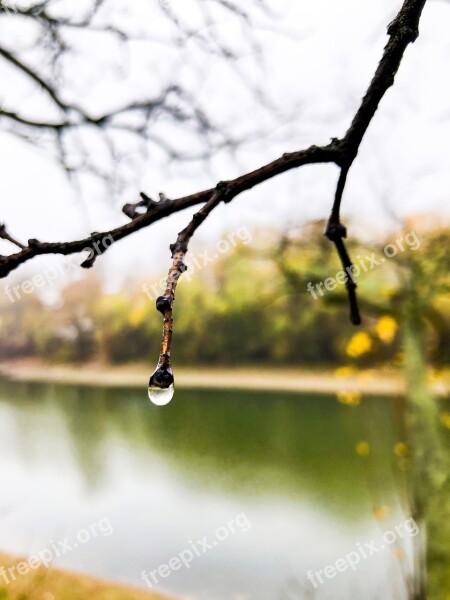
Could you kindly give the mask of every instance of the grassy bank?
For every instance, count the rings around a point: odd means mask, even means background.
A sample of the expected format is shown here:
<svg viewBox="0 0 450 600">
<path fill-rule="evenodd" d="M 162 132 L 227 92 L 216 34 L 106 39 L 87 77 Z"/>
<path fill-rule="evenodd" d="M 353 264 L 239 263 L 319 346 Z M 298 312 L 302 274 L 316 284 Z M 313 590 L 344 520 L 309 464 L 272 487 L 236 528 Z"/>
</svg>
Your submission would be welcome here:
<svg viewBox="0 0 450 600">
<path fill-rule="evenodd" d="M 401 372 L 393 370 L 335 371 L 302 371 L 298 369 L 241 368 L 210 368 L 200 367 L 196 369 L 177 369 L 175 373 L 177 385 L 181 388 L 242 389 L 291 392 L 320 393 L 334 393 L 343 389 L 371 395 L 396 395 L 404 393 L 404 385 Z M 49 364 L 32 359 L 3 363 L 0 367 L 0 373 L 12 380 L 63 383 L 71 383 L 81 385 L 145 387 L 152 369 L 149 365 L 138 364 L 114 366 L 95 363 L 80 365 L 61 365 Z M 442 394 L 448 393 L 450 387 L 448 378 L 434 382 L 435 392 Z"/>
<path fill-rule="evenodd" d="M 17 575 L 14 581 L 8 574 L 7 569 L 18 564 L 22 559 L 0 553 L 0 566 L 4 567 L 9 583 L 7 583 L 4 576 L 0 576 L 0 600 L 132 600 L 167 600 L 167 597 L 121 585 L 100 580 L 81 574 L 52 567 L 46 568 L 42 566 L 24 575 Z"/>
</svg>

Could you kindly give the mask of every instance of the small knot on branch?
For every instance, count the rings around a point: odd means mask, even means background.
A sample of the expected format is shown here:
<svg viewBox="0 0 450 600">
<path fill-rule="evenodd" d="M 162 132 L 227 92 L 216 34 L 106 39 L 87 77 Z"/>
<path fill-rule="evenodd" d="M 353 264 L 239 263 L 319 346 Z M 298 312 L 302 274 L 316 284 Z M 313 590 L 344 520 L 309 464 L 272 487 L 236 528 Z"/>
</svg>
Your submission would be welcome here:
<svg viewBox="0 0 450 600">
<path fill-rule="evenodd" d="M 140 192 L 141 202 L 137 204 L 143 207 L 144 205 L 147 209 L 153 206 L 157 205 L 157 201 L 153 200 L 151 197 L 147 196 L 144 192 Z"/>
<path fill-rule="evenodd" d="M 132 220 L 136 218 L 162 204 L 166 203 L 171 201 L 161 191 L 159 194 L 159 201 L 154 200 L 143 192 L 140 192 L 141 201 L 134 203 L 129 203 L 124 205 L 122 212 Z"/>
<path fill-rule="evenodd" d="M 347 235 L 346 227 L 332 215 L 326 227 L 325 234 L 328 239 L 334 243 L 343 268 L 347 275 L 346 282 L 345 282 L 348 298 L 350 310 L 350 319 L 353 325 L 357 325 L 361 324 L 361 320 L 356 292 L 357 286 L 354 271 L 354 266 L 347 251 L 343 240 Z"/>
<path fill-rule="evenodd" d="M 231 189 L 230 182 L 228 181 L 220 181 L 216 186 L 216 191 L 220 196 L 220 200 L 226 203 L 230 202 L 233 198 L 232 194 L 231 193 Z"/>
<path fill-rule="evenodd" d="M 124 214 L 132 220 L 136 218 L 139 214 L 136 210 L 136 204 L 134 204 L 128 203 L 123 206 L 122 211 Z"/>
<path fill-rule="evenodd" d="M 109 247 L 114 241 L 111 235 L 103 237 L 103 241 L 101 238 L 102 234 L 98 232 L 92 232 L 90 236 L 90 240 L 92 244 L 87 245 L 83 250 L 88 251 L 88 257 L 79 265 L 83 268 L 88 269 L 93 267 L 96 261 L 97 257 L 102 255 Z M 107 239 L 112 243 L 109 244 L 105 243 Z M 100 241 L 102 241 L 102 245 L 100 245 Z"/>
<path fill-rule="evenodd" d="M 201 224 L 201 223 L 206 217 L 200 213 L 198 212 L 194 214 L 192 218 L 192 221 L 197 224 Z"/>
<path fill-rule="evenodd" d="M 14 238 L 7 232 L 6 225 L 5 223 L 1 223 L 0 226 L 0 238 L 6 240 L 10 242 L 18 247 L 23 250 L 25 246 Z"/>
<path fill-rule="evenodd" d="M 93 251 L 92 249 L 89 249 L 90 253 L 89 257 L 83 261 L 80 265 L 82 268 L 89 269 L 93 267 L 95 263 L 97 256 Z"/>
<path fill-rule="evenodd" d="M 345 226 L 341 223 L 330 219 L 327 225 L 325 232 L 325 236 L 331 241 L 336 242 L 336 240 L 346 238 L 347 236 L 347 230 Z"/>
<path fill-rule="evenodd" d="M 102 252 L 98 251 L 98 254 L 95 252 L 93 247 L 87 246 L 84 250 L 88 251 L 89 254 L 87 258 L 82 262 L 80 266 L 83 268 L 88 269 L 93 267 L 95 263 L 97 256 Z M 96 232 L 91 233 L 91 239 L 94 243 L 94 239 Z M 97 249 L 98 247 L 98 243 L 96 247 Z"/>
<path fill-rule="evenodd" d="M 345 143 L 343 140 L 336 137 L 332 137 L 329 146 L 328 144 L 328 149 L 335 154 L 335 161 L 337 165 L 343 167 L 346 160 L 346 152 Z"/>
<path fill-rule="evenodd" d="M 170 300 L 165 296 L 161 296 L 157 298 L 156 303 L 156 308 L 160 313 L 164 315 L 166 312 L 171 310 L 172 306 Z"/>
<path fill-rule="evenodd" d="M 389 25 L 387 31 L 389 36 L 395 36 L 403 38 L 407 40 L 411 43 L 415 42 L 419 35 L 419 29 L 410 25 L 405 23 L 403 19 L 395 18 Z"/>
<path fill-rule="evenodd" d="M 188 245 L 186 241 L 182 240 L 183 241 L 178 241 L 169 245 L 169 250 L 170 248 L 172 259 L 176 253 L 179 252 L 184 255 L 187 251 Z"/>
<path fill-rule="evenodd" d="M 39 247 L 41 243 L 38 239 L 34 238 L 32 238 L 28 240 L 28 246 L 31 248 L 37 248 Z"/>
</svg>

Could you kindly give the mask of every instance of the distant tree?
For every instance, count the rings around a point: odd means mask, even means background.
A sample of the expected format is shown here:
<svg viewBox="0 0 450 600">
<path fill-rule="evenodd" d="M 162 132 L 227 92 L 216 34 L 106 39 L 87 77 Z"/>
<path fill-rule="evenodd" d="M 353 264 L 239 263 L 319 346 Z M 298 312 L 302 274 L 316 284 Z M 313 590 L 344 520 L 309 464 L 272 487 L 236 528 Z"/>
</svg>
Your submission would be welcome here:
<svg viewBox="0 0 450 600">
<path fill-rule="evenodd" d="M 84 40 L 93 32 L 97 45 L 100 33 L 128 43 L 142 41 L 133 29 L 131 33 L 124 24 L 118 25 L 116 14 L 107 0 L 94 0 L 85 12 L 75 17 L 60 12 L 59 4 L 53 0 L 45 0 L 12 10 L 2 4 L 3 18 L 22 20 L 30 25 L 31 41 L 25 49 L 16 50 L 4 43 L 0 48 L 0 55 L 13 71 L 23 76 L 28 83 L 40 87 L 48 102 L 34 108 L 40 115 L 30 115 L 13 108 L 3 108 L 0 117 L 14 125 L 14 132 L 29 138 L 42 131 L 56 143 L 63 166 L 69 172 L 88 170 L 102 175 L 102 169 L 95 164 L 97 135 L 114 158 L 124 139 L 123 133 L 142 139 L 153 141 L 173 155 L 165 140 L 153 137 L 152 118 L 161 111 L 188 129 L 192 125 L 207 136 L 217 132 L 194 95 L 189 95 L 179 84 L 169 83 L 150 97 L 147 89 L 141 97 L 115 106 L 102 107 L 80 100 L 73 74 L 73 49 L 77 33 Z M 0 277 L 5 277 L 21 264 L 39 255 L 55 253 L 66 255 L 88 250 L 89 256 L 81 263 L 84 268 L 92 268 L 97 257 L 110 247 L 102 243 L 106 237 L 115 242 L 173 213 L 199 204 L 203 205 L 171 246 L 173 263 L 168 274 L 166 291 L 157 304 L 157 308 L 164 316 L 164 329 L 160 360 L 161 364 L 169 364 L 172 328 L 172 307 L 178 280 L 186 268 L 184 260 L 191 239 L 200 225 L 219 204 L 229 202 L 242 192 L 287 171 L 307 164 L 334 163 L 340 172 L 326 235 L 334 243 L 343 267 L 348 272 L 353 267 L 344 242 L 347 232 L 340 219 L 340 207 L 348 175 L 364 136 L 387 90 L 392 86 L 406 49 L 419 35 L 419 22 L 426 0 L 404 0 L 403 6 L 388 28 L 389 39 L 381 60 L 358 110 L 344 137 L 334 139 L 326 146 L 311 146 L 304 150 L 288 153 L 261 168 L 230 181 L 221 181 L 213 188 L 172 200 L 161 193 L 158 202 L 141 193 L 140 202 L 124 205 L 123 211 L 131 221 L 111 231 L 92 233 L 88 238 L 71 242 L 46 243 L 34 238 L 23 244 L 9 233 L 4 224 L 0 230 L 0 236 L 18 247 L 21 251 L 0 258 Z M 164 1 L 158 6 L 177 33 L 177 42 L 183 44 L 194 35 L 200 45 L 211 51 L 211 45 L 222 56 L 232 58 L 234 54 L 215 37 L 206 38 L 203 31 L 187 25 L 175 14 L 171 3 Z M 225 0 L 209 0 L 199 5 L 202 24 L 210 26 L 213 22 L 209 8 L 215 7 L 232 13 L 248 25 L 250 15 L 236 3 Z M 359 325 L 360 319 L 353 277 L 346 280 L 351 322 Z M 29 58 L 30 46 L 39 50 L 33 59 Z M 263 1 L 254 0 L 254 7 L 265 8 Z M 173 98 L 182 103 L 183 109 L 172 103 Z M 152 38 L 145 38 L 145 43 L 161 42 Z M 41 72 L 40 62 L 45 64 L 45 77 Z M 86 63 L 81 72 L 89 70 Z M 208 154 L 209 146 L 202 148 Z"/>
</svg>

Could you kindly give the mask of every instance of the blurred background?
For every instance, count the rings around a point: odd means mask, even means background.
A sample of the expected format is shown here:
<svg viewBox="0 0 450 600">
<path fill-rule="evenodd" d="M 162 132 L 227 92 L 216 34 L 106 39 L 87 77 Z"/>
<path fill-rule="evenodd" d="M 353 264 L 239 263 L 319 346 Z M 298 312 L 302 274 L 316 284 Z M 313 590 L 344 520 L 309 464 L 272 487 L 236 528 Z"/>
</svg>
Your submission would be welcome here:
<svg viewBox="0 0 450 600">
<path fill-rule="evenodd" d="M 0 285 L 0 553 L 0 598 L 28 600 L 179 597 L 205 599 L 345 599 L 352 595 L 376 599 L 447 599 L 450 593 L 448 447 L 450 423 L 450 379 L 449 176 L 447 142 L 450 132 L 448 67 L 450 2 L 429 0 L 424 9 L 419 40 L 408 49 L 393 88 L 388 92 L 365 137 L 344 193 L 343 219 L 348 228 L 350 253 L 360 272 L 357 278 L 363 323 L 358 329 L 351 325 L 338 259 L 323 234 L 338 174 L 334 165 L 312 165 L 283 174 L 217 208 L 193 239 L 175 302 L 173 360 L 177 390 L 169 407 L 150 405 L 145 387 L 158 357 L 161 325 L 154 301 L 164 291 L 171 244 L 195 210 L 185 210 L 112 245 L 90 271 L 78 268 L 85 256 L 35 258 L 9 275 Z M 121 206 L 138 200 L 140 192 L 178 198 L 240 175 L 287 153 L 343 135 L 358 107 L 386 44 L 386 28 L 402 4 L 385 0 L 369 6 L 359 0 L 247 0 L 244 6 L 233 0 L 105 0 L 18 2 L 3 0 L 0 4 L 0 61 L 1 219 L 17 240 L 68 241 L 127 223 Z M 148 583 L 148 575 L 205 537 L 218 543 L 190 564 Z M 360 558 L 356 567 L 312 583 L 311 576 L 356 550 Z M 51 563 L 21 574 L 17 564 L 48 549 Z M 395 530 L 412 517 L 420 532 Z M 379 551 L 365 558 L 359 550 L 375 542 Z M 16 251 L 8 241 L 0 240 L 3 255 Z M 385 532 L 395 532 L 395 540 L 387 543 Z M 70 550 L 56 552 L 68 538 Z M 227 527 L 226 540 L 214 535 Z"/>
</svg>

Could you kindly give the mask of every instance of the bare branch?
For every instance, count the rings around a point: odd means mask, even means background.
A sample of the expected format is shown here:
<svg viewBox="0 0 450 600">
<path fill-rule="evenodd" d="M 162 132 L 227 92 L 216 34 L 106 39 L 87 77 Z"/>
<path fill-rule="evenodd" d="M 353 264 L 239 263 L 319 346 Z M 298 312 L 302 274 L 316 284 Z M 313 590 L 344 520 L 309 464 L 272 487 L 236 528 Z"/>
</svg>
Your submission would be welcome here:
<svg viewBox="0 0 450 600">
<path fill-rule="evenodd" d="M 150 203 L 147 211 L 143 214 L 138 216 L 131 212 L 130 207 L 143 207 L 142 200 L 135 205 L 125 205 L 125 212 L 132 220 L 124 225 L 112 230 L 98 233 L 85 239 L 69 242 L 41 242 L 34 239 L 20 252 L 7 256 L 0 257 L 0 278 L 5 277 L 20 265 L 37 256 L 49 254 L 56 254 L 67 255 L 76 253 L 92 248 L 95 242 L 99 242 L 110 235 L 115 242 L 176 212 L 208 201 L 215 189 L 208 189 L 182 198 L 171 200 L 166 199 Z M 312 146 L 305 150 L 285 154 L 278 159 L 258 169 L 227 182 L 227 190 L 226 201 L 228 202 L 238 195 L 271 178 L 287 171 L 307 164 L 328 163 L 337 163 L 339 159 L 339 145 L 333 142 L 329 145 L 324 147 Z"/>
<path fill-rule="evenodd" d="M 215 53 L 225 60 L 233 58 L 230 53 L 225 52 L 210 28 L 218 24 L 206 9 L 207 1 L 201 3 L 203 19 L 194 31 L 181 11 L 179 16 L 167 3 L 155 2 L 151 8 L 174 25 L 162 35 L 156 27 L 144 26 L 138 20 L 118 26 L 114 8 L 107 0 L 90 0 L 82 14 L 72 15 L 52 0 L 40 0 L 9 9 L 0 3 L 0 18 L 11 19 L 19 28 L 29 20 L 35 25 L 38 49 L 44 50 L 45 60 L 33 60 L 6 42 L 0 47 L 0 60 L 6 61 L 32 83 L 38 86 L 49 98 L 49 116 L 42 114 L 37 118 L 26 111 L 30 103 L 23 102 L 23 110 L 5 103 L 0 106 L 0 118 L 6 125 L 9 132 L 33 144 L 38 141 L 41 148 L 49 148 L 59 161 L 63 169 L 75 184 L 80 184 L 84 174 L 95 175 L 106 187 L 110 197 L 113 186 L 111 180 L 117 184 L 116 194 L 128 184 L 118 170 L 105 172 L 98 164 L 94 154 L 86 152 L 82 139 L 88 126 L 94 127 L 99 141 L 113 149 L 119 164 L 128 152 L 123 149 L 121 132 L 130 133 L 135 155 L 144 159 L 148 150 L 154 146 L 163 151 L 168 161 L 207 161 L 213 153 L 223 148 L 231 152 L 244 140 L 236 140 L 214 121 L 210 107 L 203 106 L 198 91 L 189 93 L 189 84 L 176 85 L 176 81 L 160 81 L 160 92 L 155 91 L 154 83 L 146 85 L 141 97 L 123 106 L 115 107 L 91 108 L 92 98 L 73 88 L 74 76 L 68 72 L 69 56 L 78 53 L 77 39 L 88 34 L 113 36 L 114 47 L 126 58 L 134 44 L 159 44 L 172 49 L 191 39 L 203 53 Z M 186 132 L 199 140 L 205 150 L 200 153 L 197 139 L 182 150 L 173 149 L 152 127 L 161 115 L 169 121 L 183 124 Z M 249 18 L 252 11 L 244 11 L 227 0 L 209 0 L 212 6 L 219 5 L 223 15 L 227 13 L 240 20 L 246 28 L 245 41 L 256 56 L 256 37 L 251 30 Z M 251 82 L 240 74 L 243 87 L 248 87 L 266 110 L 270 107 L 264 99 L 262 90 L 254 90 Z M 253 0 L 251 5 L 260 10 L 264 7 L 265 0 Z M 73 99 L 83 97 L 83 104 L 79 104 Z M 233 69 L 239 74 L 239 68 L 236 64 Z"/>
<path fill-rule="evenodd" d="M 170 350 L 172 330 L 172 308 L 178 279 L 184 270 L 184 257 L 187 251 L 189 242 L 198 227 L 220 202 L 229 202 L 239 194 L 284 172 L 307 164 L 334 163 L 341 169 L 330 218 L 326 230 L 326 235 L 335 245 L 343 266 L 348 272 L 347 286 L 352 322 L 358 324 L 360 319 L 355 290 L 356 286 L 350 276 L 352 264 L 343 240 L 346 236 L 346 227 L 340 223 L 340 207 L 349 171 L 358 153 L 361 142 L 385 93 L 392 85 L 407 46 L 417 40 L 420 17 L 426 0 L 405 0 L 399 13 L 388 29 L 389 39 L 378 67 L 359 108 L 348 130 L 342 139 L 333 138 L 330 144 L 322 147 L 312 146 L 305 150 L 285 154 L 280 158 L 256 170 L 230 181 L 222 182 L 214 188 L 174 200 L 168 200 L 164 197 L 157 203 L 143 194 L 140 202 L 133 205 L 125 205 L 124 212 L 132 221 L 109 232 L 96 233 L 83 240 L 63 243 L 46 243 L 29 239 L 28 246 L 15 254 L 0 258 L 0 277 L 4 277 L 21 264 L 41 254 L 71 254 L 92 248 L 95 243 L 108 236 L 117 241 L 171 214 L 204 202 L 203 207 L 196 213 L 186 228 L 181 231 L 175 244 L 171 247 L 173 263 L 168 276 L 166 292 L 157 302 L 157 307 L 164 316 L 164 328 L 160 359 L 167 366 L 170 360 Z M 81 266 L 91 267 L 93 262 L 89 261 Z M 138 213 L 141 208 L 146 209 L 144 214 Z"/>
<path fill-rule="evenodd" d="M 0 238 L 6 240 L 10 242 L 14 245 L 22 249 L 26 248 L 25 247 L 24 245 L 15 239 L 11 236 L 9 234 L 6 229 L 6 225 L 4 224 L 0 224 Z"/>
<path fill-rule="evenodd" d="M 347 234 L 345 226 L 340 223 L 340 208 L 349 170 L 358 152 L 362 140 L 375 114 L 381 100 L 386 92 L 392 85 L 407 46 L 415 41 L 419 35 L 418 26 L 422 11 L 426 0 L 406 0 L 396 18 L 388 27 L 390 38 L 376 72 L 364 97 L 361 105 L 346 134 L 342 140 L 334 139 L 328 148 L 338 148 L 333 160 L 341 169 L 331 214 L 325 234 L 335 245 L 343 267 L 347 273 L 346 287 L 350 306 L 350 318 L 353 324 L 358 325 L 361 321 L 356 294 L 356 284 L 351 272 L 353 265 L 343 241 Z M 175 296 L 175 291 L 178 279 L 185 269 L 183 261 L 189 241 L 198 226 L 222 200 L 218 187 L 204 208 L 196 214 L 190 224 L 179 234 L 176 244 L 171 247 L 173 263 L 169 273 L 165 295 L 157 299 L 157 309 L 164 315 L 164 325 L 160 356 L 158 366 L 164 370 L 170 370 L 170 348 L 172 336 L 172 306 Z M 224 200 L 226 203 L 233 198 L 233 185 L 227 184 Z M 166 382 L 162 377 L 163 388 Z"/>
<path fill-rule="evenodd" d="M 325 234 L 335 245 L 344 269 L 352 269 L 352 264 L 345 247 L 343 240 L 346 236 L 346 227 L 340 223 L 340 207 L 349 171 L 358 153 L 363 138 L 378 108 L 380 102 L 387 91 L 393 84 L 407 46 L 415 41 L 419 34 L 419 22 L 426 0 L 406 0 L 397 16 L 388 27 L 389 40 L 384 50 L 383 56 L 359 108 L 352 122 L 341 143 L 342 157 L 341 170 L 331 214 Z M 355 325 L 361 322 L 356 297 L 356 285 L 349 275 L 346 285 L 351 311 L 350 318 Z"/>
<path fill-rule="evenodd" d="M 56 105 L 64 111 L 66 111 L 68 107 L 60 100 L 54 88 L 43 79 L 36 72 L 6 49 L 0 46 L 0 55 L 30 78 L 43 89 L 44 89 Z"/>
<path fill-rule="evenodd" d="M 163 314 L 164 321 L 163 332 L 160 355 L 158 363 L 158 369 L 162 369 L 163 373 L 169 371 L 171 367 L 171 361 L 170 357 L 171 349 L 173 316 L 172 307 L 178 280 L 182 273 L 186 271 L 187 267 L 184 263 L 184 258 L 187 252 L 189 243 L 194 234 L 197 229 L 214 209 L 219 205 L 221 201 L 227 201 L 227 193 L 230 185 L 224 182 L 220 182 L 206 203 L 192 218 L 190 222 L 178 235 L 175 244 L 171 245 L 172 259 L 172 264 L 168 274 L 166 291 L 163 296 L 159 297 L 156 302 L 157 310 Z M 167 385 L 171 380 L 170 376 L 161 379 Z"/>
</svg>

